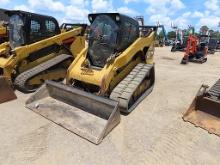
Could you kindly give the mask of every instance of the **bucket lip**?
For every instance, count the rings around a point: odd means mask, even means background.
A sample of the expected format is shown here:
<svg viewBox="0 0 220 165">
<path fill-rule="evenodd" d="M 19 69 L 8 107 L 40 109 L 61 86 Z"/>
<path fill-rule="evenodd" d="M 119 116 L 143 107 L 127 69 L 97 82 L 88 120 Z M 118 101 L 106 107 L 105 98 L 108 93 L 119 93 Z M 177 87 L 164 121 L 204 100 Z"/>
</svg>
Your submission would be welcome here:
<svg viewBox="0 0 220 165">
<path fill-rule="evenodd" d="M 37 114 L 58 125 L 71 132 L 97 145 L 101 143 L 105 136 L 107 136 L 110 131 L 120 123 L 120 110 L 119 112 L 118 102 L 113 100 L 95 95 L 81 90 L 64 84 L 51 81 L 46 81 L 42 87 L 41 87 L 29 98 L 30 100 L 30 102 L 26 102 L 26 108 L 30 109 L 31 110 Z M 45 93 L 50 92 L 46 90 L 50 90 L 50 89 L 46 89 L 48 85 L 48 88 L 49 88 L 49 86 L 59 89 L 65 89 L 65 91 L 70 93 L 73 92 L 82 95 L 82 97 L 92 98 L 92 99 L 97 101 L 103 104 L 109 105 L 109 107 L 111 110 L 111 112 L 107 119 L 105 119 L 105 125 L 97 136 L 91 136 L 89 133 L 88 136 L 84 136 L 83 134 L 68 128 L 64 125 L 61 125 L 57 122 L 49 117 L 37 112 L 35 107 L 34 105 L 36 104 L 32 104 L 36 101 L 31 100 L 31 98 L 35 98 L 33 97 L 37 94 L 45 96 Z"/>
<path fill-rule="evenodd" d="M 84 91 L 70 86 L 60 83 L 55 82 L 48 80 L 46 81 L 45 82 L 45 86 L 50 85 L 54 87 L 62 89 L 65 88 L 66 91 L 69 92 L 74 93 L 78 93 L 84 97 L 91 98 L 97 100 L 99 102 L 106 104 L 111 105 L 115 107 L 116 106 L 118 106 L 118 102 L 111 99 L 99 96 L 96 95 L 91 93 L 87 92 Z"/>
</svg>

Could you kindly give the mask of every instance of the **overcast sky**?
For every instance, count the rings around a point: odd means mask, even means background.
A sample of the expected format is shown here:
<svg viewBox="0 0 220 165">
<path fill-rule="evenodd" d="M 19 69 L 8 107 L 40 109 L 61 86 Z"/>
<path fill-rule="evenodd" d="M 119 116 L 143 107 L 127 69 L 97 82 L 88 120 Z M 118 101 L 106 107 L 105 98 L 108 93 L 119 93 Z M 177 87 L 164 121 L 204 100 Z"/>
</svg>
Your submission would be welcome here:
<svg viewBox="0 0 220 165">
<path fill-rule="evenodd" d="M 218 27 L 218 23 L 220 20 L 220 0 L 113 0 L 48 0 L 0 0 L 1 8 L 12 9 L 17 9 L 50 15 L 56 17 L 60 23 L 65 22 L 79 22 L 83 23 L 87 22 L 87 14 L 94 12 L 119 12 L 133 17 L 141 15 L 145 17 L 145 24 L 151 25 L 155 25 L 159 20 L 160 24 L 165 24 L 166 29 L 170 29 L 171 23 L 172 22 L 176 25 L 181 28 L 187 28 L 189 24 L 194 26 L 198 29 L 201 25 L 205 25 L 216 30 L 220 30 L 220 27 Z"/>
</svg>

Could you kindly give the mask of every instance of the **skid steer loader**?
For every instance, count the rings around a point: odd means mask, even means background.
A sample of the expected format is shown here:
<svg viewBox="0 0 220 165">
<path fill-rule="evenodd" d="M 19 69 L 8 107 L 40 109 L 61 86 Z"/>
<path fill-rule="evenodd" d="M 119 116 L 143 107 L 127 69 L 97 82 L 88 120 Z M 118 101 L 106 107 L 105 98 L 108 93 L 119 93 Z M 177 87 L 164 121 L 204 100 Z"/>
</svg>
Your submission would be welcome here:
<svg viewBox="0 0 220 165">
<path fill-rule="evenodd" d="M 127 114 L 131 112 L 153 89 L 155 77 L 153 57 L 154 53 L 154 42 L 158 26 L 139 26 L 137 21 L 124 15 L 117 13 L 100 13 L 98 14 L 90 14 L 88 17 L 91 23 L 89 35 L 88 47 L 82 50 L 70 66 L 67 72 L 66 85 L 50 81 L 46 81 L 45 85 L 39 89 L 36 93 L 27 100 L 26 107 L 72 132 L 98 145 L 102 140 L 120 121 L 120 112 Z"/>
<path fill-rule="evenodd" d="M 45 80 L 51 80 L 58 81 L 65 78 L 67 69 L 75 57 L 85 46 L 84 30 L 86 25 L 82 25 L 81 27 L 62 33 L 60 31 L 57 20 L 53 17 L 20 11 L 7 11 L 9 18 L 9 42 L 0 45 L 0 82 L 5 82 L 0 84 L 1 88 L 0 99 L 1 97 L 0 103 L 11 100 L 10 97 L 7 100 L 7 96 L 12 96 L 12 91 L 9 84 L 22 92 L 27 93 L 34 92 L 38 87 L 42 85 Z"/>
<path fill-rule="evenodd" d="M 207 85 L 202 85 L 192 103 L 187 111 L 183 116 L 183 120 L 191 123 L 198 127 L 200 127 L 206 130 L 210 133 L 220 136 L 220 78 L 209 90 Z"/>
</svg>

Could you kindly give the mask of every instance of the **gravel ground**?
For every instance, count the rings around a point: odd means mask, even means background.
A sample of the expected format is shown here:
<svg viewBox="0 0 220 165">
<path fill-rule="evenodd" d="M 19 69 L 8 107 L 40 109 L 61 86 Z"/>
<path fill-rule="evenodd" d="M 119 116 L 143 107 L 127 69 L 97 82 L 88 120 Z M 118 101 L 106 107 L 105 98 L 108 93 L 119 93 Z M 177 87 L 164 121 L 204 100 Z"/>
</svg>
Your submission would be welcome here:
<svg viewBox="0 0 220 165">
<path fill-rule="evenodd" d="M 184 164 L 193 165 L 219 165 L 220 159 L 220 138 L 190 124 L 182 121 L 181 117 L 188 107 L 202 83 L 212 85 L 216 80 L 220 78 L 220 51 L 214 55 L 208 56 L 208 62 L 203 64 L 196 64 L 180 65 L 180 61 L 183 56 L 182 52 L 171 53 L 169 47 L 157 48 L 155 53 L 156 73 L 156 83 L 153 92 L 143 101 L 139 105 L 129 116 L 122 116 L 121 123 L 106 137 L 100 145 L 95 145 L 87 141 L 51 122 L 32 112 L 24 107 L 24 102 L 29 96 L 16 91 L 18 98 L 17 100 L 6 103 L 0 105 L 1 116 L 0 125 L 0 165 L 42 165 L 46 164 L 55 165 L 71 165 L 75 164 L 79 165 L 96 164 L 110 165 L 114 164 L 143 165 Z"/>
</svg>

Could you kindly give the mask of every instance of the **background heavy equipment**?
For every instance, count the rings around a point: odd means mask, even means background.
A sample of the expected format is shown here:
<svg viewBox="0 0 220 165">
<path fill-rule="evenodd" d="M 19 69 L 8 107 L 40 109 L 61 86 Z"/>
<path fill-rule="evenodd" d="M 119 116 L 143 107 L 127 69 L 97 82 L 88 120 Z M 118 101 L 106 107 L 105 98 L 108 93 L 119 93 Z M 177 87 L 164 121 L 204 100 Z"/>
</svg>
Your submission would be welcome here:
<svg viewBox="0 0 220 165">
<path fill-rule="evenodd" d="M 164 25 L 160 25 L 158 22 L 158 28 L 161 28 L 161 32 L 160 30 L 159 34 L 157 34 L 155 42 L 155 47 L 159 47 L 168 46 L 169 45 L 167 36 L 166 31 Z"/>
<path fill-rule="evenodd" d="M 19 90 L 26 93 L 33 92 L 46 80 L 53 80 L 58 81 L 63 79 L 66 75 L 66 71 L 68 67 L 71 63 L 75 55 L 77 55 L 85 46 L 85 38 L 83 34 L 84 33 L 85 25 L 67 32 L 61 33 L 56 19 L 52 17 L 21 11 L 7 11 L 9 18 L 9 42 L 4 43 L 0 45 L 0 76 L 1 81 L 6 81 L 10 83 Z M 4 88 L 5 92 L 1 92 L 1 94 L 5 93 L 12 91 L 0 84 L 2 91 Z M 8 99 L 6 98 L 5 97 L 4 101 Z M 1 98 L 5 96 L 5 94 Z"/>
<path fill-rule="evenodd" d="M 211 54 L 215 54 L 217 46 L 217 39 L 211 38 L 209 39 L 208 48 L 208 53 Z"/>
<path fill-rule="evenodd" d="M 167 46 L 168 46 L 168 39 L 166 31 L 164 25 L 158 25 L 158 27 L 162 29 L 162 32 L 163 36 L 164 37 L 160 38 L 159 43 L 160 47 Z"/>
<path fill-rule="evenodd" d="M 0 9 L 0 44 L 5 42 L 8 41 L 8 35 L 7 30 L 8 32 L 7 24 L 8 26 L 8 21 L 9 17 L 4 13 L 8 10 L 2 9 Z"/>
<path fill-rule="evenodd" d="M 79 24 L 67 23 L 63 23 L 60 27 L 60 29 L 62 33 L 65 32 L 66 32 L 79 27 L 82 27 L 83 24 Z"/>
<path fill-rule="evenodd" d="M 220 49 L 220 39 L 217 39 L 217 42 L 216 51 L 219 51 Z"/>
<path fill-rule="evenodd" d="M 172 25 L 172 29 L 173 28 L 176 30 L 176 37 L 175 41 L 172 46 L 171 51 L 171 52 L 180 51 L 185 51 L 186 47 L 187 47 L 187 43 L 189 35 L 192 34 L 194 35 L 195 34 L 195 30 L 194 27 L 190 26 L 189 25 L 188 29 L 184 30 L 182 30 L 175 26 L 174 27 Z"/>
<path fill-rule="evenodd" d="M 127 114 L 131 112 L 146 96 L 150 94 L 153 89 L 155 77 L 153 57 L 154 53 L 154 43 L 158 26 L 140 26 L 136 20 L 118 13 L 100 13 L 98 14 L 90 14 L 88 17 L 91 24 L 90 29 L 88 46 L 79 53 L 69 68 L 67 73 L 66 84 L 56 83 L 52 81 L 46 81 L 45 85 L 40 88 L 36 93 L 27 100 L 26 107 L 78 135 L 98 145 L 102 140 L 120 121 L 120 112 Z"/>
<path fill-rule="evenodd" d="M 160 30 L 159 34 L 156 35 L 155 43 L 154 45 L 155 47 L 159 47 L 168 46 L 168 39 L 166 31 L 164 25 L 160 25 L 159 21 L 157 24 L 157 27 L 161 29 L 161 32 Z M 142 27 L 140 26 L 144 26 L 144 17 L 142 16 L 136 16 L 134 19 L 138 22 L 140 27 Z M 142 32 L 141 28 L 140 28 L 141 32 Z"/>
<path fill-rule="evenodd" d="M 209 90 L 207 85 L 202 85 L 192 103 L 187 111 L 184 115 L 183 117 L 184 121 L 187 121 L 193 124 L 198 127 L 200 127 L 206 130 L 210 133 L 216 134 L 216 135 L 220 136 L 220 78 Z"/>
<path fill-rule="evenodd" d="M 181 64 L 187 64 L 188 62 L 203 63 L 207 61 L 207 56 L 208 50 L 207 43 L 205 42 L 200 42 L 199 38 L 194 35 L 190 34 L 189 38 L 188 36 L 186 51 L 183 58 L 181 62 Z M 204 37 L 202 36 L 201 36 L 199 37 Z"/>
</svg>

